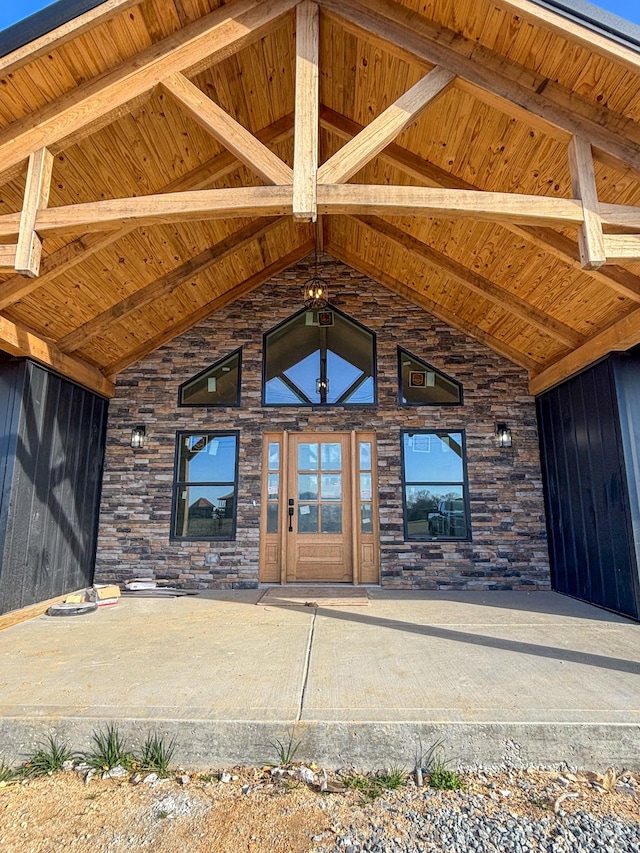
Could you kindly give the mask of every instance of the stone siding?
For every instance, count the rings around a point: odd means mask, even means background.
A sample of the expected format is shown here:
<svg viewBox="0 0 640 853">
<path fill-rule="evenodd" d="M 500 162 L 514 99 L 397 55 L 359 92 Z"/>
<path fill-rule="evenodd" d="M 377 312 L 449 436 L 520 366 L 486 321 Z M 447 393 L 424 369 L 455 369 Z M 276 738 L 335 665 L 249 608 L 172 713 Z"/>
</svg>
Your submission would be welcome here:
<svg viewBox="0 0 640 853">
<path fill-rule="evenodd" d="M 382 587 L 392 588 L 437 589 L 549 589 L 549 564 L 534 399 L 528 394 L 526 373 L 491 350 L 341 263 L 325 258 L 323 273 L 331 282 L 330 298 L 335 306 L 377 334 L 378 405 L 374 408 L 265 408 L 261 407 L 262 335 L 301 308 L 301 285 L 310 275 L 307 261 L 297 265 L 119 374 L 116 395 L 110 405 L 96 572 L 97 581 L 120 581 L 139 576 L 167 579 L 180 586 L 195 588 L 255 587 L 258 583 L 262 437 L 265 431 L 375 430 L 377 436 Z M 402 428 L 466 430 L 472 542 L 405 542 L 403 532 L 400 433 Z M 236 541 L 182 542 L 169 539 L 176 430 L 239 429 L 240 445 Z M 397 356 L 398 344 L 460 382 L 465 390 L 463 407 L 402 407 L 398 405 Z M 177 408 L 179 385 L 240 346 L 242 350 L 241 408 Z M 505 421 L 513 431 L 513 448 L 498 449 L 494 434 L 496 421 Z M 137 423 L 146 424 L 146 444 L 140 452 L 129 447 L 131 427 Z"/>
</svg>

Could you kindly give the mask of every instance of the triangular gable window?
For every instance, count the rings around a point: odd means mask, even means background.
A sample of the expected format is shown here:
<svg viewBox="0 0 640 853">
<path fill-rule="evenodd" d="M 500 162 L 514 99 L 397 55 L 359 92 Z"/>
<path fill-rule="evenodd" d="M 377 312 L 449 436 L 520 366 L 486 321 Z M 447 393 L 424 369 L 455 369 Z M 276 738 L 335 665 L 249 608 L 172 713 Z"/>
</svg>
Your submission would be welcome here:
<svg viewBox="0 0 640 853">
<path fill-rule="evenodd" d="M 461 405 L 463 401 L 462 384 L 450 378 L 427 363 L 398 347 L 399 399 L 400 405 Z"/>
<path fill-rule="evenodd" d="M 241 349 L 238 349 L 181 385 L 179 389 L 179 406 L 239 406 L 240 402 Z"/>
</svg>

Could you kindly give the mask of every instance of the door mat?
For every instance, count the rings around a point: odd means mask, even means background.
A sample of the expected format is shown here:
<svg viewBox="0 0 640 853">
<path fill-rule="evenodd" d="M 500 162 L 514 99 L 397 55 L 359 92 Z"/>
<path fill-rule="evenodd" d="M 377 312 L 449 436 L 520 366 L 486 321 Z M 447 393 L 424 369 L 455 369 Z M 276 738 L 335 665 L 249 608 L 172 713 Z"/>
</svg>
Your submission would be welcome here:
<svg viewBox="0 0 640 853">
<path fill-rule="evenodd" d="M 314 587 L 284 588 L 273 587 L 268 589 L 256 604 L 275 606 L 306 606 L 311 607 L 352 606 L 369 606 L 369 596 L 366 589 L 350 587 Z"/>
</svg>

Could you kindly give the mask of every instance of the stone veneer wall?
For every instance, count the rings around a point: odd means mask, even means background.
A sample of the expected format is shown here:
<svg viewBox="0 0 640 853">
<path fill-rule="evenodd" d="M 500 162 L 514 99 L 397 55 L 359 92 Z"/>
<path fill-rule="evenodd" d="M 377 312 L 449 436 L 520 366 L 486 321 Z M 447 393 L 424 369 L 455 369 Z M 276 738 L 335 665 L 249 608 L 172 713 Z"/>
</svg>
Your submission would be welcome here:
<svg viewBox="0 0 640 853">
<path fill-rule="evenodd" d="M 323 273 L 331 282 L 331 302 L 377 334 L 378 404 L 375 409 L 265 408 L 261 407 L 262 334 L 301 308 L 301 285 L 311 273 L 304 261 L 135 364 L 118 376 L 116 395 L 110 405 L 96 572 L 98 581 L 120 581 L 139 576 L 167 579 L 186 588 L 244 588 L 258 585 L 262 433 L 267 430 L 375 430 L 377 434 L 382 586 L 389 588 L 444 589 L 549 589 L 549 567 L 535 409 L 524 371 L 487 348 L 339 262 L 325 258 Z M 472 534 L 472 542 L 405 542 L 403 535 L 400 433 L 401 428 L 466 429 Z M 182 542 L 169 540 L 175 439 L 176 429 L 240 429 L 237 540 L 230 542 Z M 464 384 L 464 406 L 400 408 L 397 400 L 397 344 Z M 243 349 L 241 408 L 177 408 L 178 385 L 241 345 Z M 506 421 L 513 431 L 513 448 L 500 450 L 495 444 L 495 422 Z M 134 452 L 129 445 L 131 425 L 146 423 L 145 449 Z"/>
</svg>

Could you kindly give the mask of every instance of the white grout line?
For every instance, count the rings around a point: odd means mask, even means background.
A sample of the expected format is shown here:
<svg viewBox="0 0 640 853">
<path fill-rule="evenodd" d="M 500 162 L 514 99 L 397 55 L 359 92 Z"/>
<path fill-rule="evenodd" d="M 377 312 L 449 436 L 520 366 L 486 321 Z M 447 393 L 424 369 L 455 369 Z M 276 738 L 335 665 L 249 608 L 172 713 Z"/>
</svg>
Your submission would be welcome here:
<svg viewBox="0 0 640 853">
<path fill-rule="evenodd" d="M 311 652 L 313 641 L 315 625 L 318 610 L 316 606 L 314 610 L 308 637 L 307 646 L 303 672 L 302 687 L 298 710 L 296 718 L 296 723 L 301 720 L 307 684 L 309 673 Z"/>
</svg>

